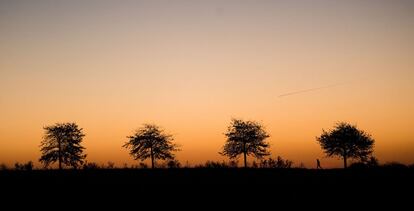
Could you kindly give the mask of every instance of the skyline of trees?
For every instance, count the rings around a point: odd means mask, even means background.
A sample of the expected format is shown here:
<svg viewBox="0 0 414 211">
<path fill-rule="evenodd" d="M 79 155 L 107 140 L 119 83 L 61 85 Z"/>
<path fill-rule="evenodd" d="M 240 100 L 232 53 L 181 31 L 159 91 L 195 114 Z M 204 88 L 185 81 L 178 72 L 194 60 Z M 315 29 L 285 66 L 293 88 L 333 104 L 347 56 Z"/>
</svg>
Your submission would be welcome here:
<svg viewBox="0 0 414 211">
<path fill-rule="evenodd" d="M 378 166 L 378 159 L 373 154 L 374 139 L 367 133 L 359 129 L 354 125 L 344 122 L 338 122 L 331 131 L 322 130 L 322 134 L 316 138 L 327 157 L 335 157 L 342 158 L 344 163 L 344 168 L 348 167 L 347 160 L 351 159 L 362 165 L 369 166 Z M 54 125 L 44 127 L 45 133 L 40 146 L 42 154 L 39 160 L 46 168 L 51 164 L 58 163 L 58 168 L 62 169 L 63 165 L 75 168 L 80 167 L 85 163 L 86 155 L 82 153 L 85 148 L 80 144 L 85 135 L 82 130 L 76 123 L 57 123 Z M 230 160 L 229 166 L 234 166 L 233 162 L 237 164 L 238 159 L 242 154 L 244 167 L 247 167 L 247 157 L 252 156 L 259 160 L 259 164 L 267 159 L 271 163 L 272 159 L 268 150 L 270 144 L 264 140 L 270 137 L 261 124 L 254 121 L 244 121 L 240 119 L 232 119 L 225 133 L 226 140 L 219 154 L 227 156 Z M 171 141 L 175 140 L 172 135 L 165 133 L 163 129 L 157 125 L 153 124 L 145 124 L 137 130 L 132 136 L 127 136 L 128 140 L 122 147 L 126 148 L 135 160 L 139 160 L 143 161 L 150 158 L 151 168 L 155 168 L 156 160 L 166 160 L 166 162 L 161 164 L 163 167 L 178 168 L 182 166 L 180 162 L 175 159 L 174 151 L 180 151 L 179 147 Z M 271 166 L 282 166 L 280 165 L 267 165 L 265 163 L 260 167 Z M 255 159 L 252 164 L 254 166 L 259 166 Z M 141 161 L 138 166 L 146 166 Z M 89 166 L 94 166 L 96 163 L 88 163 Z M 287 166 L 292 166 L 292 162 Z M 278 155 L 277 159 L 281 159 Z"/>
</svg>

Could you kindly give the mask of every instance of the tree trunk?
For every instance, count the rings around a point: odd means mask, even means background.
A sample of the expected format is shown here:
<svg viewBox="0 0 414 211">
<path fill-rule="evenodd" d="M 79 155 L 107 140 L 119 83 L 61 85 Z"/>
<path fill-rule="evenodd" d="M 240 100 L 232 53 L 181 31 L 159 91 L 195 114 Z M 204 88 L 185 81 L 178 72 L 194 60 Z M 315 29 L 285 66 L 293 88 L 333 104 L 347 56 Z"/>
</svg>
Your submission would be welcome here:
<svg viewBox="0 0 414 211">
<path fill-rule="evenodd" d="M 347 155 L 343 155 L 344 163 L 344 167 L 346 170 L 347 166 Z"/>
<path fill-rule="evenodd" d="M 244 152 L 244 167 L 247 168 L 247 163 L 246 152 Z"/>
<path fill-rule="evenodd" d="M 61 140 L 58 140 L 58 158 L 59 170 L 62 170 L 62 164 L 61 166 L 62 160 L 61 145 Z"/>
<path fill-rule="evenodd" d="M 153 151 L 151 146 L 150 150 L 151 156 L 151 168 L 154 169 L 154 156 Z"/>
<path fill-rule="evenodd" d="M 244 160 L 244 168 L 247 168 L 247 158 L 246 147 L 246 143 L 244 143 L 243 146 Z"/>
</svg>

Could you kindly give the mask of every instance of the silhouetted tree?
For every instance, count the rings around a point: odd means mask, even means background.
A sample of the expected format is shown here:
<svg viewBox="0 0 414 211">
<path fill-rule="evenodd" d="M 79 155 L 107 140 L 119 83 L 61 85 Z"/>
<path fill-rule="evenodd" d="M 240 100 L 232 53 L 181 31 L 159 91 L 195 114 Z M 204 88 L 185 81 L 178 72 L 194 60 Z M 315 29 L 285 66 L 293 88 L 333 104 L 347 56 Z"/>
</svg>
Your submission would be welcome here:
<svg viewBox="0 0 414 211">
<path fill-rule="evenodd" d="M 81 146 L 82 139 L 85 135 L 76 123 L 58 123 L 52 126 L 44 127 L 45 133 L 43 140 L 41 144 L 41 149 L 42 155 L 39 161 L 43 163 L 46 167 L 53 163 L 58 162 L 59 166 L 59 169 L 62 169 L 62 164 L 76 168 L 84 163 L 86 156 L 83 152 L 85 148 Z"/>
<path fill-rule="evenodd" d="M 227 156 L 231 159 L 237 158 L 239 155 L 243 154 L 244 158 L 244 167 L 247 168 L 247 156 L 252 155 L 258 158 L 269 155 L 267 149 L 270 145 L 264 140 L 269 137 L 269 136 L 261 124 L 253 121 L 245 121 L 237 119 L 233 119 L 225 134 L 227 138 L 226 142 L 223 148 L 223 150 L 220 154 Z"/>
<path fill-rule="evenodd" d="M 329 156 L 339 156 L 343 158 L 344 168 L 347 168 L 347 159 L 352 158 L 356 159 L 365 160 L 371 155 L 373 151 L 374 139 L 368 134 L 363 131 L 358 129 L 355 125 L 348 124 L 348 123 L 341 122 L 336 125 L 334 129 L 330 131 L 324 131 L 320 137 L 317 137 L 317 140 L 326 154 Z"/>
<path fill-rule="evenodd" d="M 172 135 L 166 134 L 159 126 L 151 124 L 145 124 L 142 128 L 138 129 L 133 136 L 128 136 L 129 140 L 122 146 L 130 150 L 130 155 L 136 160 L 140 159 L 142 161 L 148 158 L 152 159 L 151 160 L 151 167 L 154 168 L 154 164 L 156 159 L 162 159 L 160 160 L 170 159 L 174 159 L 173 151 L 178 151 L 178 146 L 172 143 L 173 138 Z"/>
</svg>

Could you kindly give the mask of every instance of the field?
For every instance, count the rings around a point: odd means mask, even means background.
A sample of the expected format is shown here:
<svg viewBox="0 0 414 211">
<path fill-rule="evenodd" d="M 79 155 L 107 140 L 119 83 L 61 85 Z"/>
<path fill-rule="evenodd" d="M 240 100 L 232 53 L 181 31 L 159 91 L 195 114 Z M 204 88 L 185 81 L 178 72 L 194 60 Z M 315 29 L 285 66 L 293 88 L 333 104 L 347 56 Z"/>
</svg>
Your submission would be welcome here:
<svg viewBox="0 0 414 211">
<path fill-rule="evenodd" d="M 189 200 L 229 203 L 234 199 L 242 199 L 254 202 L 270 203 L 275 200 L 281 203 L 291 200 L 300 201 L 304 200 L 319 203 L 335 202 L 342 203 L 370 203 L 374 200 L 381 202 L 398 203 L 410 201 L 414 187 L 414 168 L 408 168 L 346 169 L 315 170 L 311 169 L 258 169 L 226 168 L 221 169 L 205 168 L 184 168 L 180 169 L 116 169 L 76 170 L 64 170 L 0 171 L 0 183 L 3 193 L 8 192 L 7 196 L 11 198 L 34 197 L 57 198 L 65 196 L 77 196 L 74 198 L 88 198 L 92 196 L 105 200 L 111 201 L 156 198 L 178 201 Z"/>
</svg>

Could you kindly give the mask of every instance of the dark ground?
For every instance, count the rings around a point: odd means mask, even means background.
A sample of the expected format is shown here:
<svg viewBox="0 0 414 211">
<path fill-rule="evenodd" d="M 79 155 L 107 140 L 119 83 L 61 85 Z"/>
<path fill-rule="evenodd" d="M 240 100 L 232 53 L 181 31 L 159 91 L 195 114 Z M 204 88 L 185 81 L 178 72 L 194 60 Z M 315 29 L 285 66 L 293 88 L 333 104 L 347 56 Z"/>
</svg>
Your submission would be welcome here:
<svg viewBox="0 0 414 211">
<path fill-rule="evenodd" d="M 366 205 L 384 203 L 402 205 L 406 203 L 412 205 L 414 200 L 414 168 L 389 169 L 385 168 L 371 169 L 337 169 L 325 170 L 291 169 L 196 169 L 129 169 L 67 170 L 0 171 L 0 184 L 3 202 L 13 199 L 61 200 L 74 203 L 78 201 L 98 203 L 102 205 L 114 203 L 146 203 L 148 199 L 159 199 L 159 204 L 172 203 L 176 205 L 180 203 L 194 202 L 209 206 L 215 204 L 236 204 L 240 206 L 259 203 L 261 205 L 291 203 L 297 205 L 308 203 L 314 206 L 320 204 L 337 203 L 338 205 L 362 203 Z"/>
</svg>

